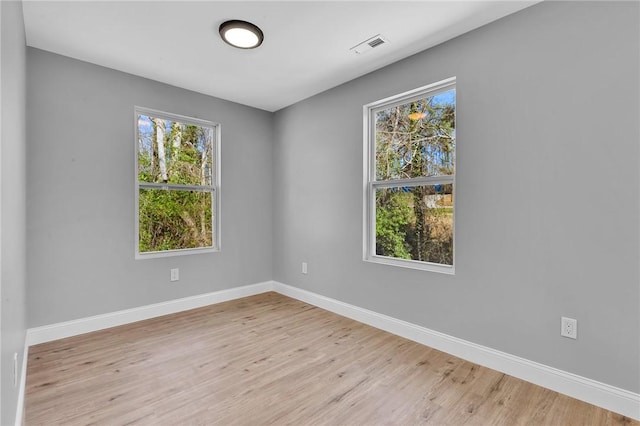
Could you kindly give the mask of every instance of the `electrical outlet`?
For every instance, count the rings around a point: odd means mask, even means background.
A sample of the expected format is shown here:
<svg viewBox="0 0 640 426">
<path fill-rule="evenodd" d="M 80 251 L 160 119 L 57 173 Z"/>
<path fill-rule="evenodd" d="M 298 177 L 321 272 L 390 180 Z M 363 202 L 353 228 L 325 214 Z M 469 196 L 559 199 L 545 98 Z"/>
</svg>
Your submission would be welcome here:
<svg viewBox="0 0 640 426">
<path fill-rule="evenodd" d="M 308 271 L 307 266 L 307 262 L 302 262 L 302 274 L 307 274 Z"/>
<path fill-rule="evenodd" d="M 575 319 L 565 317 L 561 317 L 561 336 L 568 337 L 568 338 L 577 339 L 577 320 Z"/>
<path fill-rule="evenodd" d="M 13 360 L 13 386 L 17 388 L 18 382 L 18 353 L 14 353 Z"/>
<path fill-rule="evenodd" d="M 178 268 L 175 268 L 171 269 L 170 277 L 170 281 L 174 282 L 179 280 L 179 270 Z"/>
</svg>

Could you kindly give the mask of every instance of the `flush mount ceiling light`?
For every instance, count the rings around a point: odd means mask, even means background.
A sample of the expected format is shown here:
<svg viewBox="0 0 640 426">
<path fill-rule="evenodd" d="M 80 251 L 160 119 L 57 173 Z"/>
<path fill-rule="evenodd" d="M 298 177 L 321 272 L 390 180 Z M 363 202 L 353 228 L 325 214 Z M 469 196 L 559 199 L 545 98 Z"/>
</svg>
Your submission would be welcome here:
<svg viewBox="0 0 640 426">
<path fill-rule="evenodd" d="M 227 43 L 232 46 L 243 49 L 252 49 L 261 45 L 264 38 L 263 32 L 255 24 L 240 20 L 230 20 L 221 24 L 219 28 L 219 32 L 222 39 Z"/>
</svg>

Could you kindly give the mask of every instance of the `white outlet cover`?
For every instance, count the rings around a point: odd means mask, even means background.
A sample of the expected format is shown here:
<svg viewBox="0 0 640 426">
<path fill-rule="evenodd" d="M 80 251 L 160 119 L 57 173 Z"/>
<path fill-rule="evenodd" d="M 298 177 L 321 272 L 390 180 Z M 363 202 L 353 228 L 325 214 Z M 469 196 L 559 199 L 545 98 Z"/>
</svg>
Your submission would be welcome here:
<svg viewBox="0 0 640 426">
<path fill-rule="evenodd" d="M 16 353 L 14 353 L 13 360 L 13 386 L 16 387 L 17 387 L 18 383 L 18 354 Z"/>
<path fill-rule="evenodd" d="M 577 339 L 577 320 L 575 319 L 565 317 L 561 317 L 561 336 L 568 337 L 568 338 Z"/>
<path fill-rule="evenodd" d="M 170 280 L 173 281 L 178 281 L 179 279 L 179 269 L 177 268 L 172 268 L 171 271 Z"/>
</svg>

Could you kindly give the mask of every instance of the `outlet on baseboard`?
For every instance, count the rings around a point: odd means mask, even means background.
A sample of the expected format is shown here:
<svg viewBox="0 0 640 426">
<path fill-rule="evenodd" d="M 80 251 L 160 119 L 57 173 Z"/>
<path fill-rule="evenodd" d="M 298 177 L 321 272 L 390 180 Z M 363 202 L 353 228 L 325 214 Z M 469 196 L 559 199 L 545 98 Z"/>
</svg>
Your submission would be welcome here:
<svg viewBox="0 0 640 426">
<path fill-rule="evenodd" d="M 170 281 L 174 282 L 179 280 L 179 268 L 172 268 L 170 274 Z"/>
<path fill-rule="evenodd" d="M 565 317 L 561 317 L 561 336 L 568 337 L 568 338 L 577 339 L 577 320 L 575 319 Z"/>
</svg>

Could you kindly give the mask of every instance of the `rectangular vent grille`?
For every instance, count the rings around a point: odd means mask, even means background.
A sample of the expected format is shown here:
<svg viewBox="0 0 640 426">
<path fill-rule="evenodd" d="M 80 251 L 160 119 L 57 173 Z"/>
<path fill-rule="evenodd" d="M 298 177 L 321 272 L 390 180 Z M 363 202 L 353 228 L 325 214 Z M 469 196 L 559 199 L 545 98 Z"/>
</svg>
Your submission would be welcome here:
<svg viewBox="0 0 640 426">
<path fill-rule="evenodd" d="M 374 48 L 386 42 L 383 39 L 379 38 L 375 38 L 375 39 L 367 43 L 373 48 Z"/>
<path fill-rule="evenodd" d="M 374 48 L 389 42 L 381 35 L 379 34 L 367 40 L 366 40 L 349 49 L 357 54 L 362 54 L 367 52 Z"/>
</svg>

